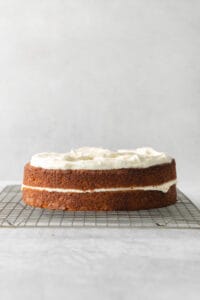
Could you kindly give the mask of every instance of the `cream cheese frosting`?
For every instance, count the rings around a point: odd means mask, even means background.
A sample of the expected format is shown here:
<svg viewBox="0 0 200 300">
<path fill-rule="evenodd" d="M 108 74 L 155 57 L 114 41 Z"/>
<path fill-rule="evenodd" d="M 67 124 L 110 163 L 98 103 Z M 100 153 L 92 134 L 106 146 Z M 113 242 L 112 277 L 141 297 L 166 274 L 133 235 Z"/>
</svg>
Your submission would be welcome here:
<svg viewBox="0 0 200 300">
<path fill-rule="evenodd" d="M 73 170 L 77 169 L 98 170 L 110 169 L 133 168 L 146 168 L 151 166 L 158 165 L 166 163 L 170 163 L 173 159 L 171 157 L 162 152 L 158 152 L 153 149 L 149 147 L 138 148 L 134 150 L 121 150 L 113 151 L 106 149 L 90 147 L 84 147 L 82 148 L 76 149 L 66 153 L 45 152 L 36 154 L 32 156 L 30 163 L 32 166 L 39 167 L 47 169 L 57 169 L 66 170 L 70 169 Z"/>
<path fill-rule="evenodd" d="M 54 192 L 67 193 L 85 193 L 104 192 L 111 192 L 130 191 L 138 190 L 155 191 L 160 191 L 164 193 L 168 192 L 169 188 L 173 185 L 176 184 L 176 180 L 173 180 L 169 181 L 159 185 L 154 185 L 138 187 L 134 186 L 135 187 L 127 187 L 107 188 L 101 188 L 90 190 L 70 189 L 55 188 L 39 187 L 35 187 L 22 184 L 22 189 L 24 189 L 24 188 L 42 191 Z"/>
</svg>

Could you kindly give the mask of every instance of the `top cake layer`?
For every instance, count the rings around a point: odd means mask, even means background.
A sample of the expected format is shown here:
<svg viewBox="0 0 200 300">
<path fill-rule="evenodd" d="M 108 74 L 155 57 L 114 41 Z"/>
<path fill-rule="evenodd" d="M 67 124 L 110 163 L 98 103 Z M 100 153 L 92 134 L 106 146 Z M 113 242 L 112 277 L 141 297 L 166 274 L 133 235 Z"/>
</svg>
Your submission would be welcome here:
<svg viewBox="0 0 200 300">
<path fill-rule="evenodd" d="M 38 167 L 46 169 L 71 170 L 79 170 L 83 169 L 88 170 L 107 170 L 112 169 L 135 168 L 147 168 L 152 166 L 164 164 L 172 162 L 172 158 L 164 153 L 162 152 L 158 152 L 151 148 L 147 147 L 140 148 L 133 150 L 125 150 L 111 151 L 106 149 L 98 148 L 84 147 L 65 153 L 53 153 L 55 152 L 46 153 L 46 152 L 33 155 L 30 164 L 35 167 Z"/>
</svg>

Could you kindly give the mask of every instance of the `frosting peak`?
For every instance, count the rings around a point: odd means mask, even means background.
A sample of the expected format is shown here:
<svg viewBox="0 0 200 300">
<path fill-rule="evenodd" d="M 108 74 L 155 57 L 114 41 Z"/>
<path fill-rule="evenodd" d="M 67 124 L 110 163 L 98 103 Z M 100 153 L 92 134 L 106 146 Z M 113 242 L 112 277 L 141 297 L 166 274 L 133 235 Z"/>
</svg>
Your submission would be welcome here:
<svg viewBox="0 0 200 300">
<path fill-rule="evenodd" d="M 123 150 L 111 151 L 107 149 L 89 147 L 78 148 L 67 153 L 63 153 L 45 152 L 33 155 L 31 159 L 31 165 L 37 167 L 48 169 L 61 169 L 65 170 L 70 169 L 88 169 L 92 170 L 109 169 L 134 168 L 146 168 L 152 166 L 166 163 L 170 163 L 172 159 L 171 157 L 162 152 L 158 152 L 153 149 L 149 147 L 138 148 L 134 150 Z"/>
</svg>

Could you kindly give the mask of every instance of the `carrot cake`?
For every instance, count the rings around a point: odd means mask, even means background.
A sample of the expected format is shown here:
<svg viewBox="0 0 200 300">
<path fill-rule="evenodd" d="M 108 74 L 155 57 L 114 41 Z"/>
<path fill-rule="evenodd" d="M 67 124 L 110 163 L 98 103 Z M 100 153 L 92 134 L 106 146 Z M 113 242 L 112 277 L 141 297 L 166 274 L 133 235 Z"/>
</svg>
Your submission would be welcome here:
<svg viewBox="0 0 200 300">
<path fill-rule="evenodd" d="M 162 152 L 158 152 L 150 148 L 139 148 L 135 150 L 125 150 L 111 151 L 106 149 L 85 147 L 66 153 L 41 153 L 33 155 L 30 161 L 25 165 L 24 172 L 24 178 L 22 187 L 23 195 L 23 201 L 27 204 L 36 207 L 51 209 L 78 211 L 85 210 L 101 211 L 118 210 L 135 210 L 148 209 L 162 207 L 176 203 L 176 165 L 174 159 Z"/>
</svg>

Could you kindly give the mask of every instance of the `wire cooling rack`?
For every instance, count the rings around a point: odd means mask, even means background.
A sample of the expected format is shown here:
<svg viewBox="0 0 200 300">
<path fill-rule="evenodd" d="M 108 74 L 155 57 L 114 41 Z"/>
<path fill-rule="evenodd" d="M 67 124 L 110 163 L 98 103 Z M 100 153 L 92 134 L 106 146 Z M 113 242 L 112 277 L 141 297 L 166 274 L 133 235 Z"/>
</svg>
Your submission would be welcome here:
<svg viewBox="0 0 200 300">
<path fill-rule="evenodd" d="M 0 194 L 0 227 L 113 227 L 117 228 L 121 227 L 136 228 L 196 228 L 200 228 L 200 210 L 179 190 L 177 190 L 178 196 L 177 204 L 166 207 L 157 209 L 134 211 L 119 211 L 105 212 L 83 211 L 75 212 L 67 211 L 49 210 L 31 207 L 24 204 L 21 199 L 20 185 L 9 185 Z"/>
</svg>

